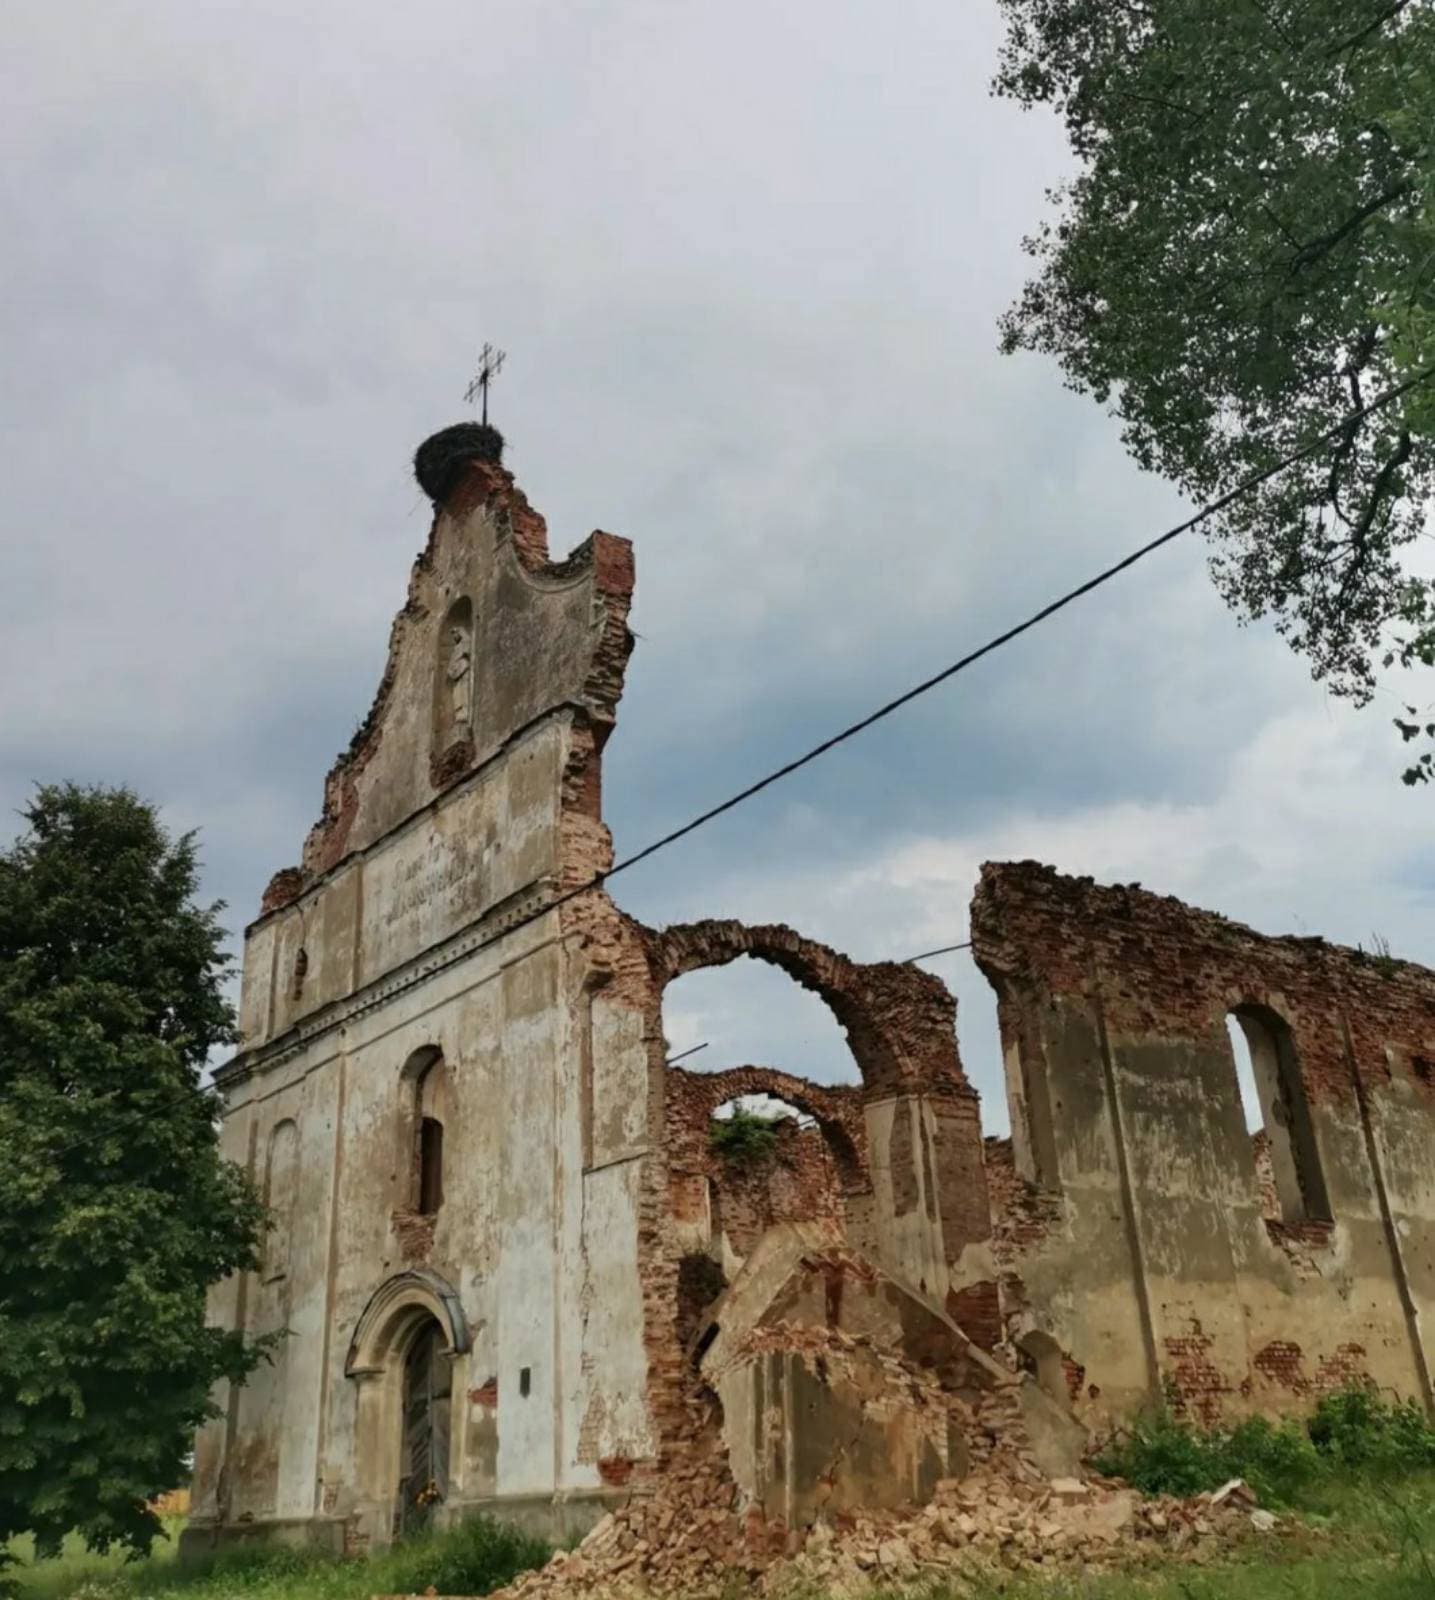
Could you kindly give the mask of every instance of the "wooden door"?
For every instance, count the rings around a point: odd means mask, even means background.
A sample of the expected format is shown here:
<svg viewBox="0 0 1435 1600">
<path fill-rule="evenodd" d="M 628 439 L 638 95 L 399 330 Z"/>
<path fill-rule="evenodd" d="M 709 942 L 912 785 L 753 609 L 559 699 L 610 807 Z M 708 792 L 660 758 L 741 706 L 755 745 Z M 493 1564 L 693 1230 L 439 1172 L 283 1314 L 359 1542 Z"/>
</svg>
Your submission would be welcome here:
<svg viewBox="0 0 1435 1600">
<path fill-rule="evenodd" d="M 444 1352 L 444 1340 L 438 1323 L 431 1321 L 420 1331 L 405 1361 L 398 1520 L 400 1534 L 410 1534 L 429 1526 L 436 1506 L 441 1505 L 448 1491 L 450 1386 L 451 1364 Z"/>
</svg>

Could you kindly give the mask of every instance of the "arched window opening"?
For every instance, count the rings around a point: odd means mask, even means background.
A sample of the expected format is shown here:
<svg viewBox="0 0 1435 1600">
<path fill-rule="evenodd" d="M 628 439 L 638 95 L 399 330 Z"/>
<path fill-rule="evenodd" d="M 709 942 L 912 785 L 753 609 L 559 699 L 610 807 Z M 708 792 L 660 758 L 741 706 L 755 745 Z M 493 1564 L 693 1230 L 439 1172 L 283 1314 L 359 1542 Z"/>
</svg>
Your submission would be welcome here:
<svg viewBox="0 0 1435 1600">
<path fill-rule="evenodd" d="M 714 1072 L 751 1063 L 780 1063 L 784 1069 L 820 1084 L 856 1084 L 861 1079 L 845 1033 L 825 1001 L 774 965 L 751 956 L 742 956 L 723 966 L 703 968 L 683 974 L 668 984 L 663 997 L 663 1025 L 668 1057 L 682 1056 L 681 1066 L 693 1072 Z"/>
<path fill-rule="evenodd" d="M 817 1120 L 772 1094 L 758 1093 L 736 1096 L 717 1107 L 712 1114 L 708 1145 L 715 1155 L 745 1163 L 768 1158 L 775 1153 L 781 1140 L 790 1137 L 791 1132 L 804 1132 L 817 1129 Z M 794 1124 L 793 1130 L 783 1129 L 785 1121 Z"/>
<path fill-rule="evenodd" d="M 270 1223 L 263 1253 L 262 1281 L 268 1284 L 285 1278 L 289 1272 L 292 1226 L 296 1203 L 297 1155 L 298 1131 L 293 1119 L 285 1119 L 275 1124 L 270 1134 L 266 1161 L 263 1197 Z"/>
<path fill-rule="evenodd" d="M 843 1214 L 843 1176 L 826 1133 L 816 1119 L 770 1093 L 736 1095 L 715 1108 L 708 1121 L 706 1147 L 712 1239 L 719 1258 L 745 1257 L 763 1233 L 781 1223 L 825 1220 L 840 1224 Z"/>
<path fill-rule="evenodd" d="M 1227 1016 L 1227 1030 L 1262 1200 L 1262 1210 L 1270 1221 L 1331 1221 L 1332 1215 L 1300 1069 L 1289 1027 L 1279 1015 L 1265 1006 L 1241 1005 Z"/>
<path fill-rule="evenodd" d="M 291 1000 L 296 1002 L 301 999 L 308 970 L 309 962 L 306 948 L 301 946 L 296 953 L 293 964 L 290 995 Z"/>
<path fill-rule="evenodd" d="M 444 1151 L 448 1088 L 446 1064 L 439 1049 L 429 1045 L 411 1054 L 402 1072 L 403 1091 L 401 1126 L 403 1152 L 402 1161 L 407 1170 L 407 1186 L 398 1204 L 411 1212 L 431 1217 L 438 1213 L 444 1201 Z"/>
</svg>

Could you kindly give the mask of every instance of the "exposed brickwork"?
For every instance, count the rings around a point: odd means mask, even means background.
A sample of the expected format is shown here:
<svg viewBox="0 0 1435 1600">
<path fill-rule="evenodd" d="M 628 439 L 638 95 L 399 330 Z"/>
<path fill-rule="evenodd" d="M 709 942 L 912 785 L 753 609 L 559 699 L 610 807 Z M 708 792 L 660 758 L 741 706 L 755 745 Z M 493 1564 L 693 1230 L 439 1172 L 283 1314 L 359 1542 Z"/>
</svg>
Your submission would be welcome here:
<svg viewBox="0 0 1435 1600">
<path fill-rule="evenodd" d="M 1417 965 L 1337 946 L 1317 937 L 1266 937 L 1236 922 L 1134 886 L 1101 886 L 1089 878 L 1066 877 L 1036 862 L 987 864 L 971 911 L 975 953 L 984 970 L 998 983 L 1033 982 L 1053 994 L 1085 994 L 1099 974 L 1110 1025 L 1129 1033 L 1209 1040 L 1234 1007 L 1253 1003 L 1271 1007 L 1292 1030 L 1304 1088 L 1312 1104 L 1353 1099 L 1352 1054 L 1363 1078 L 1375 1084 L 1389 1077 L 1389 1050 L 1407 1064 L 1435 1050 L 1435 974 Z M 1353 1049 L 1346 1046 L 1343 1022 L 1350 1027 Z"/>
<path fill-rule="evenodd" d="M 294 867 L 281 869 L 272 876 L 263 894 L 261 902 L 261 915 L 280 909 L 290 904 L 302 894 L 305 882 L 305 876 L 301 868 Z"/>
<path fill-rule="evenodd" d="M 1293 1341 L 1281 1340 L 1265 1345 L 1253 1358 L 1253 1367 L 1267 1382 L 1295 1396 L 1317 1395 L 1369 1381 L 1367 1354 L 1363 1346 L 1356 1343 L 1342 1344 L 1330 1355 L 1320 1360 L 1313 1375 L 1308 1373 L 1306 1359 L 1300 1346 Z"/>
<path fill-rule="evenodd" d="M 423 1264 L 428 1261 L 432 1252 L 437 1216 L 403 1210 L 393 1212 L 392 1224 L 401 1260 L 407 1265 Z"/>
<path fill-rule="evenodd" d="M 632 640 L 626 621 L 635 579 L 631 543 L 615 536 L 596 531 L 563 561 L 549 562 L 545 519 L 531 506 L 507 469 L 496 463 L 471 461 L 458 473 L 444 503 L 436 508 L 427 543 L 412 568 L 407 599 L 392 626 L 385 668 L 372 707 L 325 779 L 323 811 L 304 846 L 302 869 L 291 868 L 281 898 L 263 905 L 264 913 L 288 903 L 307 885 L 331 870 L 347 855 L 350 835 L 361 802 L 357 779 L 377 752 L 398 673 L 401 652 L 411 631 L 428 617 L 424 579 L 432 569 L 441 525 L 446 517 L 460 519 L 481 508 L 493 518 L 528 572 L 556 581 L 590 571 L 603 602 L 603 629 L 592 659 L 582 696 L 585 713 L 604 731 L 596 742 L 595 755 L 614 720 Z M 461 779 L 472 767 L 477 756 L 472 739 L 463 739 L 434 754 L 428 776 L 436 792 Z M 597 769 L 590 775 L 596 793 Z"/>
<path fill-rule="evenodd" d="M 628 1484 L 633 1475 L 635 1463 L 630 1458 L 615 1456 L 601 1458 L 597 1463 L 599 1478 L 608 1487 L 621 1487 Z"/>
<path fill-rule="evenodd" d="M 1275 938 L 1136 886 L 1107 887 L 1026 862 L 985 866 L 971 914 L 975 957 L 997 990 L 1018 1155 L 1036 1184 L 1022 1181 L 1010 1146 L 987 1142 L 987 1177 L 1008 1337 L 1050 1332 L 1110 1422 L 1167 1387 L 1178 1405 L 1201 1421 L 1315 1394 L 1344 1378 L 1377 1370 L 1383 1386 L 1433 1402 L 1418 1324 L 1435 1220 L 1421 1213 L 1435 1174 L 1431 1140 L 1409 1124 L 1428 1104 L 1419 1061 L 1435 1057 L 1435 972 L 1311 938 Z M 1226 1020 L 1242 1018 L 1268 1127 L 1247 1137 Z"/>
<path fill-rule="evenodd" d="M 843 1026 L 868 1093 L 925 1092 L 976 1097 L 957 1058 L 954 998 L 941 980 L 907 963 L 860 964 L 782 925 L 747 925 L 733 921 L 707 921 L 668 929 L 653 936 L 654 965 L 661 985 L 685 973 L 724 964 L 745 955 L 768 961 L 822 997 Z"/>
<path fill-rule="evenodd" d="M 1001 1308 L 998 1286 L 995 1280 L 983 1280 L 950 1293 L 947 1298 L 947 1313 L 979 1348 L 990 1350 L 996 1347 L 1003 1335 Z"/>
<path fill-rule="evenodd" d="M 767 1094 L 786 1103 L 818 1122 L 845 1190 L 864 1193 L 871 1189 L 860 1091 L 851 1087 L 815 1084 L 777 1069 L 751 1066 L 699 1074 L 674 1065 L 665 1072 L 666 1146 L 673 1175 L 701 1172 L 710 1177 L 718 1170 L 709 1147 L 710 1122 L 715 1110 L 733 1099 Z"/>
<path fill-rule="evenodd" d="M 445 789 L 473 766 L 475 757 L 474 741 L 469 737 L 455 742 L 431 758 L 430 769 L 430 782 L 435 790 Z"/>
<path fill-rule="evenodd" d="M 1167 1360 L 1168 1392 L 1177 1415 L 1190 1415 L 1203 1425 L 1210 1426 L 1217 1422 L 1235 1386 L 1211 1359 L 1212 1339 L 1203 1332 L 1199 1322 L 1193 1322 L 1189 1333 L 1183 1336 L 1169 1336 L 1163 1342 Z"/>
<path fill-rule="evenodd" d="M 754 1159 L 736 1159 L 713 1155 L 710 1162 L 714 1229 L 738 1255 L 745 1256 L 768 1229 L 783 1222 L 838 1220 L 842 1210 L 836 1165 L 819 1128 L 801 1128 L 794 1119 L 786 1118 L 775 1125 L 773 1149 Z"/>
<path fill-rule="evenodd" d="M 1297 1395 L 1307 1393 L 1311 1385 L 1303 1369 L 1303 1355 L 1299 1345 L 1289 1340 L 1278 1340 L 1266 1345 L 1254 1355 L 1252 1362 L 1255 1371 L 1268 1381 Z"/>
</svg>

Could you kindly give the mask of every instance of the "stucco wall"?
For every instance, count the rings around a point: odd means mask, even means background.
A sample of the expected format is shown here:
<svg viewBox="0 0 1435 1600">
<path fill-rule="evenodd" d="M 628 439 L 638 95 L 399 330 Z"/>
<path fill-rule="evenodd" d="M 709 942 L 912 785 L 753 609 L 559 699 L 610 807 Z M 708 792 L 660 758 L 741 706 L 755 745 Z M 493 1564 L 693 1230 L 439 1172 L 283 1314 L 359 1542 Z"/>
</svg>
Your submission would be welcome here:
<svg viewBox="0 0 1435 1600">
<path fill-rule="evenodd" d="M 197 1444 L 193 1537 L 255 1527 L 353 1548 L 390 1537 L 400 1474 L 401 1373 L 407 1331 L 431 1311 L 452 1351 L 446 1516 L 498 1500 L 516 1511 L 603 1494 L 600 1461 L 654 1453 L 637 1238 L 648 1163 L 648 1054 L 641 1008 L 601 989 L 622 922 L 600 890 L 543 912 L 559 893 L 609 864 L 610 842 L 597 814 L 599 752 L 621 685 L 632 562 L 625 542 L 597 534 L 566 564 L 548 564 L 542 525 L 500 467 L 476 462 L 455 486 L 414 569 L 374 709 L 326 782 L 325 811 L 306 846 L 303 866 L 277 874 L 245 942 L 239 1054 L 217 1076 L 226 1098 L 224 1150 L 251 1172 L 277 1223 L 260 1270 L 221 1286 L 211 1302 L 214 1320 L 253 1335 L 283 1332 L 272 1359 L 231 1394 Z M 416 1174 L 420 1076 L 437 1061 L 442 1067 L 443 1203 L 420 1214 Z M 468 631 L 449 648 L 455 616 Z"/>
<path fill-rule="evenodd" d="M 972 911 L 976 957 L 997 990 L 1013 1126 L 1013 1167 L 1008 1182 L 993 1181 L 1009 1333 L 1049 1337 L 1065 1358 L 1079 1404 L 1094 1415 L 1123 1413 L 1169 1385 L 1197 1415 L 1289 1408 L 1322 1389 L 1362 1376 L 1429 1403 L 1428 1330 L 1435 1280 L 1435 1088 L 1421 1064 L 1435 1055 L 1435 973 L 1308 939 L 1275 939 L 1138 888 L 1105 888 L 1026 863 L 986 866 Z M 1329 1216 L 1267 1217 L 1225 1019 L 1240 1007 L 1257 1008 L 1288 1028 L 1313 1145 L 1313 1169 L 1328 1193 Z"/>
</svg>

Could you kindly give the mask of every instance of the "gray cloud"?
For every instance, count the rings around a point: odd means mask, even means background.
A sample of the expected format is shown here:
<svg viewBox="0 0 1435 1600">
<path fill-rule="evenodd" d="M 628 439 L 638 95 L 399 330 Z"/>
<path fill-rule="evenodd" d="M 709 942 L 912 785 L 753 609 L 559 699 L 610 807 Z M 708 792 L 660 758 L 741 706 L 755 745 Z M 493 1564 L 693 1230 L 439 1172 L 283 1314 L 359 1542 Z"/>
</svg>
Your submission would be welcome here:
<svg viewBox="0 0 1435 1600">
<path fill-rule="evenodd" d="M 519 476 L 564 549 L 598 523 L 637 542 L 639 645 L 605 783 L 619 849 L 633 848 L 962 652 L 1178 515 L 1173 495 L 1129 466 L 1110 422 L 1039 362 L 998 357 L 993 323 L 1024 273 L 1018 242 L 1064 165 L 1058 129 L 989 98 L 996 8 L 915 0 L 900 16 L 852 0 L 781 7 L 627 1 L 227 6 L 122 0 L 95 11 L 17 0 L 0 75 L 14 140 L 0 178 L 5 534 L 0 563 L 0 803 L 14 808 L 35 778 L 129 780 L 203 832 L 209 883 L 247 919 L 271 870 L 296 858 L 330 760 L 368 706 L 427 511 L 406 467 L 417 440 L 455 417 L 475 345 L 487 336 L 512 351 L 495 403 Z M 1267 632 L 1237 629 L 1210 589 L 1194 539 L 614 888 L 653 921 L 722 911 L 789 916 L 868 955 L 900 954 L 962 935 L 967 881 L 898 882 L 905 849 L 964 862 L 982 840 L 1128 876 L 1149 866 L 1140 838 L 1166 840 L 1150 880 L 1282 927 L 1294 916 L 1426 937 L 1409 908 L 1433 861 L 1402 819 L 1423 818 L 1422 798 L 1397 790 L 1383 716 L 1339 727 L 1354 769 L 1329 782 L 1319 692 Z M 833 1046 L 807 1008 L 739 969 L 725 975 L 744 1023 L 725 1048 L 828 1072 Z M 1239 786 L 1278 800 L 1270 744 L 1313 791 L 1273 837 Z M 1335 829 L 1385 819 L 1337 900 L 1323 890 Z M 717 979 L 685 1006 L 707 1028 L 721 1021 Z M 1199 817 L 1199 871 L 1176 829 L 1133 823 Z M 991 1098 L 991 1030 L 967 1047 Z"/>
</svg>

